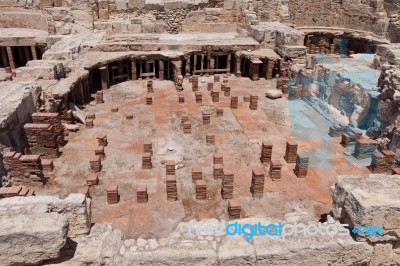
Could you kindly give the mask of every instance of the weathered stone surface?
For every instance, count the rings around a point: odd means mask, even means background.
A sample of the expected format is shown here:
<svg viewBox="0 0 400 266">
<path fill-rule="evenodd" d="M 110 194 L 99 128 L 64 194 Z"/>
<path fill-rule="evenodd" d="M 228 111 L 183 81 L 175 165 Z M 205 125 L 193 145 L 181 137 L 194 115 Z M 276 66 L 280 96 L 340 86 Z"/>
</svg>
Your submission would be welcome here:
<svg viewBox="0 0 400 266">
<path fill-rule="evenodd" d="M 200 266 L 217 265 L 218 261 L 217 256 L 215 252 L 207 243 L 208 242 L 202 243 L 194 242 L 192 243 L 188 242 L 172 247 L 164 248 L 154 251 L 154 265 L 196 265 Z"/>
<path fill-rule="evenodd" d="M 351 229 L 363 226 L 379 226 L 383 227 L 383 236 L 358 236 L 358 240 L 366 237 L 370 242 L 383 241 L 398 241 L 400 233 L 400 176 L 371 175 L 367 178 L 352 176 L 339 176 L 337 184 L 332 189 L 332 194 L 333 202 L 332 211 L 335 219 L 340 219 L 349 224 Z"/>
<path fill-rule="evenodd" d="M 220 245 L 218 254 L 219 260 L 220 265 L 224 265 L 228 266 L 229 265 L 233 266 L 238 265 L 256 265 L 256 258 L 255 249 L 253 245 L 241 236 L 234 236 L 232 237 L 227 237 L 222 240 Z"/>
<path fill-rule="evenodd" d="M 89 236 L 81 237 L 74 239 L 78 244 L 74 256 L 69 262 L 73 265 L 112 265 L 113 260 L 117 258 L 122 244 L 122 235 L 120 231 L 114 229 L 108 224 L 97 224 L 93 226 L 93 227 Z M 130 252 L 126 252 L 125 255 L 126 255 Z"/>
<path fill-rule="evenodd" d="M 253 241 L 257 258 L 257 265 L 315 265 L 358 265 L 367 264 L 370 260 L 373 248 L 366 243 L 356 242 L 349 236 L 336 236 L 303 236 L 293 237 L 289 239 L 283 239 L 280 237 L 274 237 L 256 236 Z"/>
<path fill-rule="evenodd" d="M 58 258 L 60 250 L 66 242 L 67 237 L 68 223 L 66 219 L 61 215 L 56 213 L 31 213 L 27 214 L 16 214 L 0 215 L 0 260 L 2 265 L 38 264 L 43 261 L 49 259 Z"/>
<path fill-rule="evenodd" d="M 6 215 L 22 213 L 23 214 L 32 212 L 44 214 L 49 212 L 60 213 L 69 223 L 68 236 L 73 237 L 89 233 L 91 225 L 90 199 L 88 199 L 82 194 L 71 194 L 65 199 L 61 201 L 58 197 L 50 196 L 22 197 L 17 197 L 7 198 L 0 200 L 0 215 Z"/>
<path fill-rule="evenodd" d="M 270 89 L 272 90 L 268 90 L 266 93 L 266 96 L 271 99 L 281 98 L 283 94 L 281 90 L 274 89 Z"/>
</svg>

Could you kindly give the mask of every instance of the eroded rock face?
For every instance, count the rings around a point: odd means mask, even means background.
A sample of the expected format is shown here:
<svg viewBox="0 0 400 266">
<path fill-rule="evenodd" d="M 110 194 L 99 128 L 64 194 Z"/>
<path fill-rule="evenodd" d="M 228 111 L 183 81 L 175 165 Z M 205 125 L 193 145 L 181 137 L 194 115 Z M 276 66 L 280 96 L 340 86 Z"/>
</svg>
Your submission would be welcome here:
<svg viewBox="0 0 400 266">
<path fill-rule="evenodd" d="M 243 236 L 229 236 L 223 233 L 227 222 L 214 219 L 208 219 L 199 222 L 193 221 L 180 223 L 174 232 L 166 238 L 145 240 L 140 238 L 135 241 L 134 239 L 122 240 L 121 231 L 113 229 L 110 225 L 97 224 L 93 227 L 89 236 L 81 236 L 75 239 L 78 244 L 73 258 L 68 261 L 66 265 L 175 265 L 228 265 L 232 266 L 239 265 L 366 265 L 370 262 L 373 251 L 373 247 L 364 242 L 355 242 L 350 235 L 334 236 L 306 236 L 300 235 L 284 239 L 280 237 L 256 236 L 251 241 L 247 241 Z M 273 222 L 262 218 L 247 218 L 247 219 L 234 220 L 242 224 L 248 223 L 253 225 L 260 221 L 263 225 Z M 330 219 L 329 224 L 339 223 Z M 293 223 L 293 217 L 287 222 Z"/>
<path fill-rule="evenodd" d="M 90 199 L 88 199 L 82 194 L 73 193 L 63 200 L 53 196 L 20 197 L 7 198 L 0 200 L 0 216 L 5 215 L 12 215 L 32 213 L 37 213 L 44 216 L 50 213 L 57 213 L 63 216 L 68 221 L 69 225 L 68 236 L 73 237 L 89 233 L 91 224 L 90 220 L 91 218 Z"/>
<path fill-rule="evenodd" d="M 371 242 L 400 241 L 400 176 L 396 175 L 389 176 L 381 175 L 370 175 L 369 177 L 339 176 L 337 184 L 332 189 L 332 194 L 333 202 L 332 211 L 335 219 L 339 219 L 345 223 L 349 224 L 351 229 L 363 226 L 379 226 L 383 227 L 384 236 L 358 236 L 357 239 L 361 240 L 364 238 Z"/>
<path fill-rule="evenodd" d="M 26 214 L 18 214 L 0 215 L 0 257 L 1 265 L 11 265 L 38 264 L 45 260 L 59 257 L 59 252 L 66 242 L 67 238 L 68 223 L 65 217 L 56 213 L 48 213 L 44 215 L 41 213 L 28 213 Z"/>
<path fill-rule="evenodd" d="M 400 147 L 400 131 L 398 126 L 400 123 L 400 113 L 399 109 L 400 105 L 400 69 L 398 66 L 394 66 L 384 65 L 382 71 L 381 75 L 379 79 L 379 85 L 381 94 L 379 97 L 380 103 L 379 101 L 382 122 L 383 126 L 382 135 L 381 133 L 380 141 L 385 149 L 390 149 L 397 152 Z"/>
</svg>

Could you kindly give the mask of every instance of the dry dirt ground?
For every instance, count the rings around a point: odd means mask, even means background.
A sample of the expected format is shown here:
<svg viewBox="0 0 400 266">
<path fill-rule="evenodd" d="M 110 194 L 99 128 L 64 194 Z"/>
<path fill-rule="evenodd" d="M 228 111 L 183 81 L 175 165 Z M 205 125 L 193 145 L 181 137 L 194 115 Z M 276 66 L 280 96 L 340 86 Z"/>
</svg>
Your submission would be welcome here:
<svg viewBox="0 0 400 266">
<path fill-rule="evenodd" d="M 317 220 L 322 213 L 329 211 L 331 203 L 329 189 L 335 182 L 338 174 L 365 174 L 369 172 L 363 164 L 353 164 L 346 160 L 345 149 L 339 145 L 340 140 L 336 138 L 332 139 L 331 166 L 323 168 L 310 168 L 307 178 L 298 179 L 293 172 L 295 164 L 287 164 L 283 157 L 285 153 L 286 143 L 292 136 L 292 131 L 287 97 L 271 100 L 265 97 L 266 90 L 275 87 L 276 80 L 267 80 L 251 81 L 246 78 L 238 79 L 232 76 L 228 79 L 232 95 L 240 96 L 238 109 L 230 109 L 230 97 L 224 96 L 220 91 L 220 101 L 213 104 L 206 82 L 213 81 L 213 77 L 204 77 L 199 79 L 199 90 L 203 96 L 203 104 L 197 104 L 188 79 L 184 81 L 185 104 L 178 104 L 178 93 L 171 81 L 154 81 L 153 105 L 146 105 L 146 81 L 129 81 L 115 85 L 104 91 L 105 103 L 97 105 L 94 101 L 85 106 L 85 112 L 95 112 L 94 128 L 87 128 L 83 125 L 79 126 L 79 131 L 68 136 L 68 144 L 62 148 L 62 156 L 54 160 L 55 169 L 50 175 L 50 180 L 44 189 L 39 190 L 37 194 L 57 195 L 64 197 L 85 185 L 85 178 L 90 172 L 89 159 L 97 145 L 96 134 L 106 133 L 109 145 L 105 148 L 106 157 L 102 162 L 103 168 L 99 175 L 99 186 L 89 188 L 92 199 L 92 222 L 110 222 L 117 228 L 123 231 L 126 237 L 165 237 L 174 229 L 179 222 L 198 218 L 198 213 L 206 213 L 211 217 L 228 220 L 227 209 L 228 202 L 221 198 L 221 180 L 213 180 L 213 152 L 223 153 L 224 166 L 234 170 L 234 198 L 239 199 L 242 205 L 242 217 L 268 217 L 280 219 L 286 214 L 294 212 L 307 212 Z M 260 163 L 261 143 L 265 139 L 273 142 L 273 157 L 283 162 L 282 177 L 281 181 L 272 181 L 268 176 L 269 165 Z M 175 160 L 178 186 L 178 201 L 171 202 L 167 201 L 165 179 L 166 175 L 163 160 Z M 252 169 L 263 166 L 266 175 L 264 195 L 261 199 L 253 199 L 250 190 Z M 195 188 L 191 176 L 191 168 L 196 165 L 203 167 L 203 178 L 207 183 L 207 200 L 195 200 Z M 153 169 L 143 171 L 142 166 L 143 141 L 152 140 L 154 154 L 152 158 Z M 110 184 L 118 185 L 120 197 L 119 203 L 115 205 L 107 205 L 105 188 Z M 318 149 L 324 140 L 296 140 L 299 145 L 299 153 Z M 149 197 L 148 203 L 137 203 L 135 186 L 140 184 L 147 185 Z M 258 110 L 249 110 L 249 103 L 243 101 L 243 95 L 259 95 Z M 188 114 L 192 127 L 192 134 L 184 134 L 181 125 L 181 118 L 184 113 Z M 205 110 L 211 111 L 211 125 L 203 125 L 201 112 Z M 216 133 L 215 145 L 206 144 L 206 132 Z M 319 117 L 312 109 L 305 106 L 309 117 Z M 323 128 L 327 135 L 328 126 L 321 120 L 317 126 Z M 216 117 L 216 108 L 223 108 L 223 117 Z M 129 121 L 125 117 L 125 113 L 133 113 L 134 119 Z M 111 113 L 111 106 L 119 106 L 119 112 Z M 220 89 L 220 83 L 215 83 L 214 87 Z"/>
</svg>

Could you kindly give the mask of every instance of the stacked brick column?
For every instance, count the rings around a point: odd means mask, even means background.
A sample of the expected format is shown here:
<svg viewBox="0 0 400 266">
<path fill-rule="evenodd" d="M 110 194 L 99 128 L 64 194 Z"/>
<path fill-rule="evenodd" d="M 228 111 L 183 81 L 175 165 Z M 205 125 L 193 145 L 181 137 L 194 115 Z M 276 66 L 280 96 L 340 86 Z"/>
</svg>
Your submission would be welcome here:
<svg viewBox="0 0 400 266">
<path fill-rule="evenodd" d="M 261 156 L 260 159 L 262 163 L 267 163 L 271 161 L 272 153 L 272 148 L 273 146 L 271 142 L 267 141 L 263 141 L 262 144 Z"/>
<path fill-rule="evenodd" d="M 8 152 L 3 155 L 5 168 L 7 171 L 11 181 L 12 185 L 18 185 L 35 186 L 44 184 L 44 179 L 41 162 L 41 159 L 39 155 L 22 155 L 21 153 L 13 152 Z"/>
<path fill-rule="evenodd" d="M 185 100 L 184 95 L 180 93 L 179 95 L 178 93 L 178 103 L 182 104 L 183 102 L 184 104 Z"/>
<path fill-rule="evenodd" d="M 95 155 L 101 156 L 100 157 L 100 158 L 102 161 L 105 157 L 105 153 L 104 146 L 99 146 L 97 147 L 96 147 L 94 151 Z"/>
<path fill-rule="evenodd" d="M 30 151 L 34 154 L 40 155 L 44 158 L 56 158 L 60 155 L 59 148 L 57 141 L 57 136 L 54 131 L 54 127 L 49 124 L 35 124 L 27 123 L 24 127 L 28 142 Z"/>
<path fill-rule="evenodd" d="M 99 104 L 104 103 L 103 96 L 103 92 L 101 91 L 97 91 L 95 97 L 96 103 Z"/>
<path fill-rule="evenodd" d="M 192 180 L 194 181 L 203 179 L 202 178 L 202 168 L 198 166 L 194 166 L 192 169 Z"/>
<path fill-rule="evenodd" d="M 153 152 L 152 142 L 148 141 L 145 141 L 143 144 L 143 152 L 148 153 L 150 153 L 152 156 Z"/>
<path fill-rule="evenodd" d="M 210 119 L 210 113 L 206 112 L 202 112 L 203 124 L 204 125 L 210 125 L 211 120 Z"/>
<path fill-rule="evenodd" d="M 228 202 L 228 210 L 229 218 L 232 219 L 239 219 L 240 217 L 241 209 L 241 205 L 239 200 L 234 199 L 230 199 Z"/>
<path fill-rule="evenodd" d="M 102 168 L 101 159 L 99 155 L 95 155 L 93 156 L 89 159 L 90 167 L 93 172 L 100 172 Z"/>
<path fill-rule="evenodd" d="M 231 96 L 231 100 L 230 105 L 231 109 L 237 109 L 238 107 L 238 96 Z"/>
<path fill-rule="evenodd" d="M 279 180 L 281 177 L 281 171 L 282 165 L 280 161 L 278 160 L 272 160 L 270 164 L 270 167 L 269 174 L 272 180 Z"/>
<path fill-rule="evenodd" d="M 288 141 L 286 144 L 286 148 L 285 159 L 287 162 L 288 163 L 294 163 L 296 162 L 296 158 L 297 154 L 298 144 L 292 141 Z"/>
<path fill-rule="evenodd" d="M 230 95 L 231 89 L 229 86 L 225 86 L 224 92 L 224 96 L 227 97 L 231 96 Z"/>
<path fill-rule="evenodd" d="M 250 97 L 250 103 L 249 108 L 252 110 L 257 110 L 258 102 L 258 96 L 252 95 Z"/>
<path fill-rule="evenodd" d="M 233 188 L 234 178 L 234 174 L 231 170 L 226 167 L 224 167 L 223 170 L 223 176 L 221 194 L 223 199 L 231 199 L 233 196 Z"/>
<path fill-rule="evenodd" d="M 215 144 L 215 135 L 211 133 L 207 133 L 206 136 L 206 143 L 209 144 Z"/>
<path fill-rule="evenodd" d="M 378 143 L 375 141 L 371 139 L 358 139 L 356 142 L 354 153 L 354 156 L 358 159 L 364 159 L 370 157 L 375 151 L 377 147 Z"/>
<path fill-rule="evenodd" d="M 203 180 L 197 180 L 195 181 L 196 191 L 196 199 L 206 199 L 206 182 Z"/>
<path fill-rule="evenodd" d="M 99 135 L 98 134 L 96 138 L 98 142 L 99 147 L 100 146 L 106 146 L 108 145 L 107 136 L 108 135 L 102 134 Z"/>
<path fill-rule="evenodd" d="M 212 101 L 215 102 L 219 102 L 219 91 L 215 90 L 213 90 L 212 92 L 211 90 Z"/>
<path fill-rule="evenodd" d="M 93 186 L 98 185 L 98 174 L 96 173 L 93 173 L 89 174 L 86 178 L 86 184 L 89 186 Z"/>
<path fill-rule="evenodd" d="M 146 105 L 152 105 L 153 103 L 153 98 L 152 94 L 148 94 L 146 97 Z"/>
<path fill-rule="evenodd" d="M 214 179 L 221 179 L 224 177 L 223 166 L 223 158 L 221 154 L 216 153 L 213 157 L 213 162 L 214 166 L 213 169 L 213 173 Z"/>
<path fill-rule="evenodd" d="M 178 197 L 177 196 L 177 186 L 176 175 L 174 174 L 167 174 L 166 179 L 166 184 L 167 200 L 170 201 L 176 201 Z"/>
<path fill-rule="evenodd" d="M 110 204 L 117 204 L 119 201 L 118 186 L 116 185 L 111 185 L 106 189 L 107 193 L 107 203 Z"/>
<path fill-rule="evenodd" d="M 395 154 L 393 151 L 387 150 L 382 150 L 381 152 L 377 151 L 372 154 L 372 159 L 371 164 L 369 168 L 374 173 L 389 173 L 391 172 L 393 167 L 395 167 L 397 163 L 395 158 Z"/>
<path fill-rule="evenodd" d="M 190 121 L 187 121 L 183 123 L 183 132 L 186 134 L 191 134 L 191 125 Z"/>
<path fill-rule="evenodd" d="M 202 104 L 202 96 L 201 92 L 195 92 L 195 100 L 197 104 Z"/>
<path fill-rule="evenodd" d="M 262 168 L 252 169 L 252 181 L 250 191 L 252 194 L 254 198 L 260 198 L 263 196 L 264 184 L 265 178 L 264 171 Z"/>
<path fill-rule="evenodd" d="M 61 118 L 59 114 L 57 113 L 33 113 L 32 116 L 33 123 L 38 124 L 49 124 L 53 126 L 56 137 L 57 142 L 59 145 L 63 145 L 65 140 L 64 139 L 64 129 L 61 122 Z"/>
<path fill-rule="evenodd" d="M 153 86 L 153 82 L 154 81 L 150 80 L 148 81 L 147 82 L 147 92 L 149 93 L 153 93 L 154 91 Z"/>
<path fill-rule="evenodd" d="M 295 169 L 294 171 L 297 177 L 301 178 L 305 178 L 307 176 L 307 172 L 308 168 L 309 158 L 301 155 L 298 155 L 297 157 Z"/>
<path fill-rule="evenodd" d="M 142 168 L 145 169 L 152 169 L 152 165 L 151 154 L 150 152 L 145 152 L 144 154 L 143 152 L 142 159 Z"/>
<path fill-rule="evenodd" d="M 139 185 L 136 187 L 137 195 L 137 202 L 140 203 L 144 203 L 148 202 L 148 198 L 147 187 L 146 185 Z"/>
<path fill-rule="evenodd" d="M 198 76 L 194 75 L 193 77 L 192 75 L 192 91 L 194 92 L 198 91 Z"/>
</svg>

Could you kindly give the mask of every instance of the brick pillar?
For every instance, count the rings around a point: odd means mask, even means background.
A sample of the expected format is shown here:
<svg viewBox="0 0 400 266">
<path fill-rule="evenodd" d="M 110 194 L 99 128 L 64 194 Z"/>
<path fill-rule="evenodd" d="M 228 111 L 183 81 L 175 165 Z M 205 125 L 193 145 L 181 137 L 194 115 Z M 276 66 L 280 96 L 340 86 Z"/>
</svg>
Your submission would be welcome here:
<svg viewBox="0 0 400 266">
<path fill-rule="evenodd" d="M 136 80 L 138 79 L 137 75 L 136 60 L 134 59 L 132 59 L 131 64 L 131 80 Z"/>
<path fill-rule="evenodd" d="M 23 47 L 26 61 L 28 61 L 32 60 L 29 52 L 29 48 L 26 46 Z"/>
<path fill-rule="evenodd" d="M 31 51 L 33 60 L 37 60 L 38 59 L 36 51 L 36 47 L 35 46 L 31 46 Z"/>
<path fill-rule="evenodd" d="M 15 64 L 12 52 L 11 47 L 7 46 L 6 49 L 8 57 L 9 64 L 11 68 L 11 69 L 15 69 Z"/>
<path fill-rule="evenodd" d="M 250 79 L 253 80 L 258 80 L 259 78 L 259 64 L 257 64 L 250 62 Z"/>
<path fill-rule="evenodd" d="M 226 74 L 230 74 L 231 62 L 231 54 L 229 53 L 227 57 L 227 63 L 226 67 L 227 71 Z"/>
<path fill-rule="evenodd" d="M 270 59 L 268 59 L 267 66 L 266 79 L 272 79 L 273 77 L 273 72 L 275 64 L 275 61 Z"/>
<path fill-rule="evenodd" d="M 180 60 L 174 60 L 176 61 L 172 61 L 174 68 L 174 81 L 175 85 L 178 90 L 182 89 L 182 82 L 183 82 L 181 73 L 182 67 L 182 61 Z"/>
<path fill-rule="evenodd" d="M 164 61 L 159 60 L 158 62 L 159 68 L 159 80 L 164 80 Z"/>
<path fill-rule="evenodd" d="M 185 76 L 187 79 L 190 75 L 190 57 L 189 55 L 185 57 L 186 62 L 185 67 Z"/>
<path fill-rule="evenodd" d="M 28 141 L 29 147 L 33 154 L 37 154 L 42 156 L 44 158 L 55 158 L 59 157 L 60 153 L 59 152 L 59 148 L 57 140 L 57 135 L 54 130 L 54 126 L 50 124 L 34 124 L 28 123 L 24 125 L 25 133 Z"/>
<path fill-rule="evenodd" d="M 241 77 L 242 75 L 240 68 L 241 64 L 241 58 L 240 56 L 236 56 L 236 66 L 235 73 L 236 77 Z"/>
<path fill-rule="evenodd" d="M 102 90 L 108 89 L 108 68 L 105 66 L 99 68 L 101 76 L 101 86 Z"/>
<path fill-rule="evenodd" d="M 215 69 L 216 68 L 215 65 L 215 60 L 212 56 L 210 59 L 210 62 L 209 69 Z M 213 75 L 215 73 L 213 72 L 209 72 L 209 74 Z"/>
<path fill-rule="evenodd" d="M 6 68 L 7 66 L 8 68 L 9 64 L 6 51 L 5 47 L 0 47 L 0 49 L 1 57 Z"/>
</svg>

